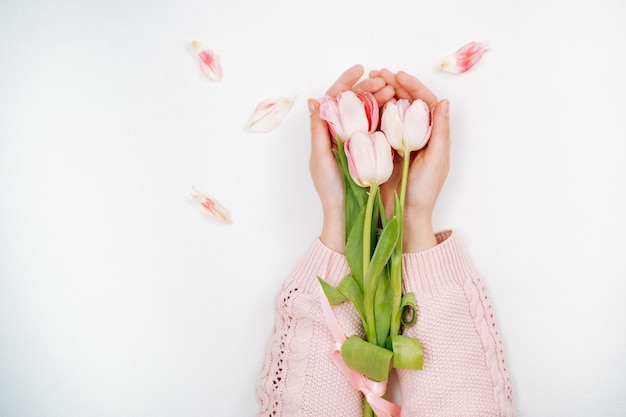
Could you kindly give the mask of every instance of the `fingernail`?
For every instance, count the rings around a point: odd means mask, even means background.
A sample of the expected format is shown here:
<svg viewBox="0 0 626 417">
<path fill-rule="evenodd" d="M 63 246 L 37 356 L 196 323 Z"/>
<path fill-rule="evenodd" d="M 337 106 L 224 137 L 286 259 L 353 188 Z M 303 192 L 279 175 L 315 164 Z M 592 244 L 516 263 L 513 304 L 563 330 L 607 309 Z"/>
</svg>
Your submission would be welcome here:
<svg viewBox="0 0 626 417">
<path fill-rule="evenodd" d="M 448 116 L 449 114 L 449 101 L 447 100 L 443 100 L 441 104 L 441 109 L 442 113 L 444 116 Z"/>
<path fill-rule="evenodd" d="M 307 102 L 308 109 L 311 115 L 312 114 L 313 114 L 315 110 L 315 107 L 313 102 L 310 98 Z"/>
</svg>

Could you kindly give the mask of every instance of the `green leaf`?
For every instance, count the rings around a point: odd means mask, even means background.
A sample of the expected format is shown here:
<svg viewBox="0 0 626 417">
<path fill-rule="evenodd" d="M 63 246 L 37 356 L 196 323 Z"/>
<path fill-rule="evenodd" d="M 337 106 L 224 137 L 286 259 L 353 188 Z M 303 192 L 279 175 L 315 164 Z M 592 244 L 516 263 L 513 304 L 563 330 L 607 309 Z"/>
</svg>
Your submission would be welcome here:
<svg viewBox="0 0 626 417">
<path fill-rule="evenodd" d="M 337 305 L 341 303 L 346 300 L 346 296 L 345 296 L 335 288 L 333 287 L 320 277 L 318 275 L 318 279 L 327 298 L 331 305 Z"/>
<path fill-rule="evenodd" d="M 363 294 L 362 290 L 355 279 L 352 275 L 348 274 L 343 279 L 337 287 L 337 291 L 349 299 L 355 307 L 357 311 L 361 316 L 362 320 L 364 321 L 365 316 L 363 304 Z"/>
<path fill-rule="evenodd" d="M 423 349 L 420 341 L 417 339 L 401 335 L 397 335 L 389 337 L 389 344 L 393 352 L 393 367 L 403 369 L 418 370 L 422 369 L 423 363 Z"/>
<path fill-rule="evenodd" d="M 338 149 L 333 151 L 339 164 L 342 174 L 344 182 L 344 212 L 346 223 L 345 227 L 346 233 L 347 237 L 355 224 L 355 217 L 366 204 L 367 198 L 367 190 L 363 187 L 361 187 L 354 182 L 351 177 L 349 171 L 347 159 L 345 152 L 343 143 L 338 140 Z"/>
<path fill-rule="evenodd" d="M 381 226 L 384 228 L 387 224 L 389 220 L 386 213 L 382 199 L 380 193 L 378 193 L 377 198 L 377 203 L 379 214 L 381 221 Z"/>
<path fill-rule="evenodd" d="M 386 349 L 367 342 L 355 335 L 349 338 L 343 345 L 341 351 L 342 357 L 347 366 L 352 369 L 367 376 L 369 378 L 376 381 L 387 381 L 391 367 L 391 361 L 393 356 L 392 352 Z"/>
<path fill-rule="evenodd" d="M 366 208 L 364 205 L 356 217 L 353 227 L 348 237 L 345 248 L 345 254 L 352 274 L 362 290 L 363 290 L 363 226 Z"/>
<path fill-rule="evenodd" d="M 387 268 L 385 268 L 379 277 L 374 300 L 374 311 L 376 331 L 376 339 L 378 346 L 384 346 L 388 336 L 391 323 L 392 309 L 392 296 L 389 276 Z"/>
<path fill-rule="evenodd" d="M 369 277 L 378 277 L 381 273 L 395 248 L 399 237 L 399 226 L 397 218 L 393 217 L 389 222 L 382 232 L 371 260 L 367 273 Z M 368 278 L 363 282 L 374 282 L 377 280 Z M 374 291 L 375 287 L 371 288 L 364 288 L 364 291 Z"/>
<path fill-rule="evenodd" d="M 402 298 L 401 307 L 399 311 L 401 315 L 402 324 L 407 327 L 410 327 L 414 325 L 417 319 L 417 303 L 415 295 L 413 292 L 405 294 Z M 408 319 L 404 318 L 408 317 Z"/>
</svg>

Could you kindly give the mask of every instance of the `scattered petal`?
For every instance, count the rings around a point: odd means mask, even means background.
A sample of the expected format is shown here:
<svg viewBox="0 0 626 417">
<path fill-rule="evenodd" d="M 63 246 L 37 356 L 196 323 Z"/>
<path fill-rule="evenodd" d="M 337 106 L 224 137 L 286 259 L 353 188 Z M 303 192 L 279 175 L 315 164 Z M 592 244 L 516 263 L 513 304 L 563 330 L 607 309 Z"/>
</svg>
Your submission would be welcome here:
<svg viewBox="0 0 626 417">
<path fill-rule="evenodd" d="M 465 45 L 455 52 L 455 53 L 444 58 L 440 64 L 440 69 L 445 72 L 456 73 L 464 73 L 473 67 L 482 57 L 484 53 L 488 51 L 488 48 L 486 44 L 473 41 Z"/>
<path fill-rule="evenodd" d="M 192 47 L 197 54 L 202 72 L 209 80 L 217 82 L 222 80 L 223 75 L 223 70 L 221 65 L 219 56 L 215 52 L 210 49 L 203 47 L 200 42 L 194 40 L 192 43 Z"/>
<path fill-rule="evenodd" d="M 197 202 L 204 213 L 210 217 L 220 222 L 228 224 L 232 223 L 228 210 L 224 207 L 215 199 L 199 191 L 192 187 L 192 191 L 191 195 L 195 202 Z"/>
<path fill-rule="evenodd" d="M 246 128 L 248 131 L 263 132 L 268 132 L 277 128 L 285 118 L 290 110 L 294 102 L 293 98 L 281 97 L 273 97 L 265 100 L 258 104 Z"/>
</svg>

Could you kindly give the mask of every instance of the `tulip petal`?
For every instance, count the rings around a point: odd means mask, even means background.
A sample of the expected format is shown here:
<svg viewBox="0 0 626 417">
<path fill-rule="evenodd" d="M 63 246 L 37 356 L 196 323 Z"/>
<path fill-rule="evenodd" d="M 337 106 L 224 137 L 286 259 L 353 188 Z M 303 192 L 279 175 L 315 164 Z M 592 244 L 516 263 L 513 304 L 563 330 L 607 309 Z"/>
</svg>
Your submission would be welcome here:
<svg viewBox="0 0 626 417">
<path fill-rule="evenodd" d="M 350 139 L 354 133 L 358 131 L 367 132 L 370 130 L 369 121 L 368 117 L 365 112 L 365 107 L 363 103 L 355 93 L 348 90 L 338 95 L 338 106 L 345 137 L 342 137 L 343 141 Z"/>
<path fill-rule="evenodd" d="M 394 168 L 393 161 L 393 151 L 383 132 L 377 131 L 371 134 L 374 142 L 374 146 L 376 157 L 376 181 L 379 185 L 385 183 L 390 177 Z"/>
<path fill-rule="evenodd" d="M 228 210 L 219 203 L 218 201 L 202 192 L 199 191 L 192 187 L 192 191 L 191 195 L 194 200 L 199 206 L 205 214 L 206 214 L 211 218 L 222 223 L 231 224 L 232 222 Z"/>
<path fill-rule="evenodd" d="M 407 102 L 409 101 L 401 98 L 396 105 L 396 103 L 388 102 L 385 106 L 381 119 L 381 128 L 390 144 L 392 148 L 398 151 L 402 155 L 405 150 L 403 142 L 404 132 L 404 126 L 401 118 L 400 117 L 398 106 L 403 100 Z"/>
<path fill-rule="evenodd" d="M 465 45 L 459 49 L 453 54 L 447 56 L 440 62 L 440 69 L 445 72 L 456 73 L 464 73 L 473 67 L 482 57 L 488 50 L 487 44 L 473 41 Z"/>
<path fill-rule="evenodd" d="M 339 112 L 338 102 L 336 97 L 324 96 L 319 99 L 320 105 L 319 110 L 320 118 L 326 121 L 329 127 L 329 129 L 334 140 L 338 139 L 343 141 L 346 140 L 341 124 Z"/>
<path fill-rule="evenodd" d="M 349 171 L 350 175 L 355 183 L 362 187 L 366 187 L 376 184 L 380 185 L 388 180 L 391 175 L 393 168 L 393 153 L 391 148 L 383 133 L 379 131 L 373 133 L 357 131 L 347 143 L 345 148 Z"/>
<path fill-rule="evenodd" d="M 377 129 L 379 120 L 379 109 L 378 104 L 375 98 L 372 93 L 366 92 L 356 92 L 356 95 L 360 100 L 363 104 L 364 109 L 368 120 L 368 131 L 371 132 L 375 131 Z"/>
<path fill-rule="evenodd" d="M 279 97 L 273 97 L 262 101 L 257 106 L 246 128 L 248 131 L 263 132 L 268 132 L 277 128 L 282 122 L 289 112 L 294 102 L 293 98 Z"/>
<path fill-rule="evenodd" d="M 413 101 L 407 109 L 403 119 L 404 129 L 404 145 L 406 150 L 411 151 L 415 151 L 424 147 L 430 137 L 432 126 L 432 122 L 431 113 L 426 103 L 419 99 Z"/>
<path fill-rule="evenodd" d="M 213 51 L 207 48 L 203 48 L 200 42 L 194 40 L 192 43 L 192 47 L 197 54 L 201 70 L 203 73 L 209 80 L 217 82 L 222 80 L 223 75 L 223 70 L 221 65 L 219 56 Z"/>
</svg>

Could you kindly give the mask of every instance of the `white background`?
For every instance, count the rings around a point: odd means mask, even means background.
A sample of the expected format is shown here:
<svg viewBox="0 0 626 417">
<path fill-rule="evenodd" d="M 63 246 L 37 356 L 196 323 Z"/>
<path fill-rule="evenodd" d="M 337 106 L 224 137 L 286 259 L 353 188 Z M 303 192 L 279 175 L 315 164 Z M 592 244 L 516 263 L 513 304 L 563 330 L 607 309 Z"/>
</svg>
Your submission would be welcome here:
<svg viewBox="0 0 626 417">
<path fill-rule="evenodd" d="M 307 172 L 309 151 L 307 97 L 318 97 L 345 68 L 360 62 L 369 70 L 382 67 L 414 73 L 440 97 L 450 99 L 453 136 L 452 168 L 435 217 L 435 229 L 453 228 L 458 232 L 491 295 L 508 360 L 519 416 L 540 417 L 626 416 L 626 283 L 626 166 L 624 159 L 626 8 L 621 0 L 557 1 L 289 1 L 285 0 L 79 1 L 4 0 L 0 5 L 0 415 L 4 417 L 197 416 L 252 416 L 255 412 L 254 385 L 273 320 L 272 299 L 277 288 L 321 229 L 321 209 Z M 282 126 L 271 134 L 250 134 L 243 129 L 256 103 L 270 96 L 296 96 L 295 106 Z M 472 71 L 461 76 L 437 71 L 438 60 L 470 40 L 487 41 L 492 49 Z M 213 195 L 230 209 L 235 225 L 227 226 L 210 221 L 195 209 L 189 196 L 192 185 Z M 202 76 L 188 45 L 196 38 L 221 55 L 225 75 L 222 83 L 211 83 Z"/>
</svg>

